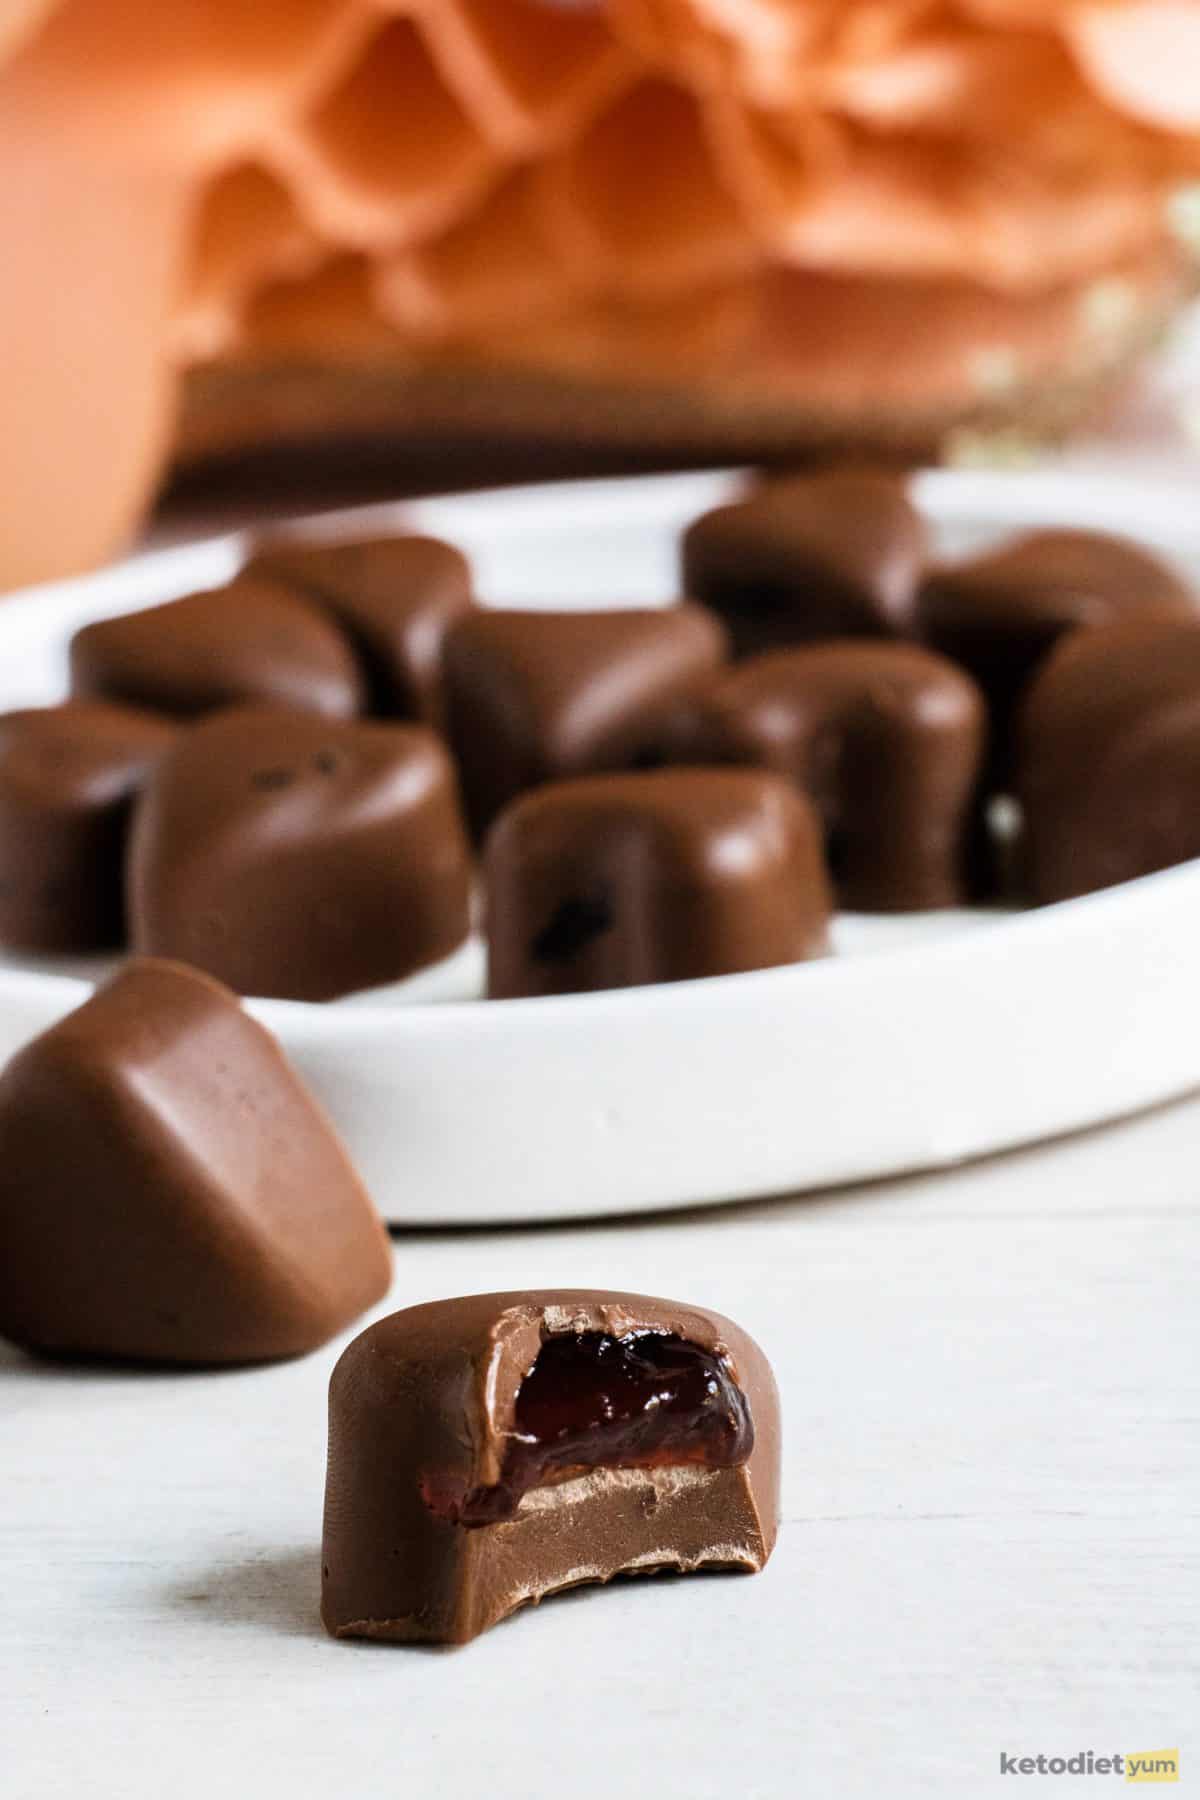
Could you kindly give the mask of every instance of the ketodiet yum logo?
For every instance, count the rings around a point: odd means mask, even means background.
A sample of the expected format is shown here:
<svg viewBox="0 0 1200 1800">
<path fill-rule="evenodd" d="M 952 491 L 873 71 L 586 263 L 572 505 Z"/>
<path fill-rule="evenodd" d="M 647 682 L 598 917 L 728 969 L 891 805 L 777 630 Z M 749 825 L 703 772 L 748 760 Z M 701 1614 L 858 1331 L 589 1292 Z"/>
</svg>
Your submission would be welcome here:
<svg viewBox="0 0 1200 1800">
<path fill-rule="evenodd" d="M 1161 1749 L 1152 1751 L 1098 1755 L 1091 1751 L 1080 1751 L 1069 1757 L 1039 1755 L 1033 1756 L 1000 1752 L 1000 1773 L 1006 1775 L 1114 1775 L 1128 1782 L 1147 1783 L 1179 1782 L 1180 1754 L 1178 1749 Z"/>
</svg>

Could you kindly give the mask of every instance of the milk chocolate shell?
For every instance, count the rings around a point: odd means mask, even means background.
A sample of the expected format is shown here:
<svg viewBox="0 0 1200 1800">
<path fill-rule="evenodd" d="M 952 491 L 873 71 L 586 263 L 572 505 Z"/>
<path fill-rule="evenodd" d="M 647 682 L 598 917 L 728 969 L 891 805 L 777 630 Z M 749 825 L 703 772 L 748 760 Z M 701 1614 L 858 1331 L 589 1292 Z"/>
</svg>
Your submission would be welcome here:
<svg viewBox="0 0 1200 1800">
<path fill-rule="evenodd" d="M 442 669 L 445 634 L 451 623 L 473 605 L 470 564 L 458 550 L 436 539 L 413 535 L 324 544 L 284 541 L 263 544 L 249 568 L 289 584 L 324 606 L 355 644 L 369 675 L 371 712 L 440 726 L 444 716 Z"/>
<path fill-rule="evenodd" d="M 1033 684 L 1020 719 L 1016 781 L 1025 821 L 1025 867 L 1030 896 L 1037 902 L 1061 901 L 1159 870 L 1200 855 L 1200 622 L 1159 619 L 1124 622 L 1073 636 L 1055 651 Z"/>
<path fill-rule="evenodd" d="M 958 662 L 980 683 L 990 706 L 993 761 L 997 778 L 1006 784 L 1010 775 L 1014 713 L 1024 692 L 1046 655 L 1066 632 L 1152 612 L 1184 616 L 1200 614 L 1200 598 L 1150 550 L 1120 537 L 1082 530 L 1045 530 L 1029 533 L 977 558 L 935 569 L 925 580 L 920 601 L 922 636 L 934 648 Z"/>
<path fill-rule="evenodd" d="M 132 943 L 143 953 L 171 956 L 209 971 L 242 993 L 319 1001 L 399 979 L 457 949 L 468 933 L 471 871 L 452 764 L 438 738 L 424 727 L 398 724 L 341 724 L 265 707 L 223 713 L 189 730 L 158 767 L 137 810 L 130 844 L 129 887 Z"/>
<path fill-rule="evenodd" d="M 102 703 L 79 702 L 52 708 L 29 709 L 0 716 L 0 942 L 17 949 L 40 952 L 85 952 L 117 947 L 124 939 L 124 862 L 127 832 L 133 800 L 151 769 L 176 736 L 173 724 L 149 714 Z"/>
<path fill-rule="evenodd" d="M 323 1343 L 386 1293 L 392 1266 L 385 1232 L 334 1131 L 267 1032 L 244 1013 L 231 993 L 205 976 L 166 962 L 132 962 L 84 1005 L 18 1053 L 0 1078 L 0 1333 L 35 1351 L 174 1364 L 230 1364 L 293 1356 Z"/>
<path fill-rule="evenodd" d="M 504 805 L 524 790 L 553 779 L 626 768 L 660 757 L 660 737 L 674 706 L 693 692 L 724 658 L 727 643 L 719 623 L 701 607 L 682 605 L 663 610 L 540 612 L 480 610 L 459 621 L 448 636 L 447 665 L 451 739 L 459 762 L 471 827 L 481 834 Z"/>
<path fill-rule="evenodd" d="M 760 770 L 675 769 L 557 782 L 523 797 L 503 814 L 490 833 L 485 854 L 488 897 L 488 988 L 491 998 L 570 993 L 739 972 L 802 960 L 825 952 L 831 905 L 818 821 L 808 802 L 780 777 Z"/>
<path fill-rule="evenodd" d="M 264 576 L 244 575 L 224 588 L 195 594 L 145 610 L 90 624 L 77 632 L 70 645 L 72 691 L 79 697 L 100 697 L 188 717 L 244 702 L 271 702 L 336 718 L 356 717 L 364 705 L 363 678 L 351 647 L 333 623 L 291 589 Z"/>
<path fill-rule="evenodd" d="M 683 539 L 683 591 L 717 611 L 729 628 L 737 655 L 745 655 L 829 637 L 906 635 L 913 629 L 917 587 L 926 555 L 926 530 L 900 479 L 871 471 L 835 471 L 769 482 L 745 500 L 711 511 L 691 527 Z"/>
<path fill-rule="evenodd" d="M 643 1296 L 572 1289 L 480 1295 L 413 1307 L 386 1318 L 353 1340 L 331 1377 L 322 1615 L 332 1636 L 463 1644 L 521 1607 L 564 1589 L 628 1574 L 715 1568 L 760 1571 L 773 1549 L 778 1517 L 779 1419 L 775 1379 L 752 1339 L 718 1314 Z"/>
<path fill-rule="evenodd" d="M 866 911 L 914 911 L 960 904 L 967 896 L 976 793 L 985 745 L 986 725 L 983 698 L 970 678 L 949 661 L 914 645 L 846 641 L 778 652 L 750 660 L 717 681 L 695 710 L 690 733 L 690 761 L 754 764 L 780 771 L 813 797 L 824 822 L 831 870 L 842 905 Z"/>
</svg>

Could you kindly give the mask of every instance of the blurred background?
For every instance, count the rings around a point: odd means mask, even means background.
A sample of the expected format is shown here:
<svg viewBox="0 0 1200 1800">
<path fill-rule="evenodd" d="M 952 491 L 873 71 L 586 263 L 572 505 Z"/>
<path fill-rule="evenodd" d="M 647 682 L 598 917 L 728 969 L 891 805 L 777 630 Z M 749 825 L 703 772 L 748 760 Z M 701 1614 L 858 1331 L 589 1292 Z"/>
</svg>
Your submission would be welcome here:
<svg viewBox="0 0 1200 1800">
<path fill-rule="evenodd" d="M 255 0 L 0 0 L 0 323 L 6 354 L 0 376 L 0 588 L 88 566 L 120 549 L 165 494 L 177 521 L 310 504 L 317 500 L 586 470 L 736 461 L 793 462 L 835 451 L 920 460 L 1025 462 L 1066 441 L 1075 457 L 1166 456 L 1178 474 L 1200 429 L 1200 361 L 1183 326 L 1200 267 L 1200 6 L 1189 0 Z"/>
</svg>

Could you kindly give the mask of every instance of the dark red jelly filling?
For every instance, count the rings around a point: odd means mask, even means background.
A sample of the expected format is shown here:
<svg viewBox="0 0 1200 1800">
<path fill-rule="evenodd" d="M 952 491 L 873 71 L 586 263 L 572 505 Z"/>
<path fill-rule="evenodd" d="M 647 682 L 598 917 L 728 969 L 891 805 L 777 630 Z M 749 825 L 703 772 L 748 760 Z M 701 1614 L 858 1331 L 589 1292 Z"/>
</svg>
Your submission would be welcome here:
<svg viewBox="0 0 1200 1800">
<path fill-rule="evenodd" d="M 475 1489 L 439 1510 L 463 1526 L 484 1526 L 511 1517 L 526 1491 L 564 1474 L 599 1468 L 638 1468 L 695 1464 L 718 1470 L 743 1463 L 753 1450 L 754 1434 L 749 1408 L 726 1359 L 676 1335 L 645 1330 L 615 1337 L 597 1331 L 549 1336 L 518 1390 L 513 1431 L 499 1484 Z"/>
</svg>

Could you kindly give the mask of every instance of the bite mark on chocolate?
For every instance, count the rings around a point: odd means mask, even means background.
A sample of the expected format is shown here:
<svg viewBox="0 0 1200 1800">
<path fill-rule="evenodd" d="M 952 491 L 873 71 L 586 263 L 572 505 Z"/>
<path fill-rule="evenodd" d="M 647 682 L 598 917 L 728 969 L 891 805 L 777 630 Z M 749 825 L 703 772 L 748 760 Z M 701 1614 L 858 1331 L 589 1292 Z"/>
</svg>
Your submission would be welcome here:
<svg viewBox="0 0 1200 1800">
<path fill-rule="evenodd" d="M 777 1390 L 763 1352 L 734 1322 L 696 1307 L 640 1295 L 561 1288 L 475 1295 L 412 1307 L 370 1326 L 346 1349 L 331 1378 L 322 1596 L 322 1619 L 333 1637 L 464 1644 L 518 1609 L 571 1587 L 661 1571 L 761 1571 L 772 1551 L 778 1522 L 780 1417 Z M 539 1485 L 527 1486 L 515 1510 L 475 1530 L 453 1515 L 476 1490 L 513 1489 L 516 1458 L 535 1460 Z M 674 1374 L 664 1403 L 660 1367 L 643 1365 L 666 1357 Z M 594 1441 L 585 1462 L 575 1431 Z"/>
<path fill-rule="evenodd" d="M 594 1470 L 653 1469 L 694 1465 L 710 1470 L 735 1467 L 747 1460 L 754 1447 L 754 1430 L 746 1398 L 736 1383 L 727 1358 L 668 1332 L 641 1330 L 618 1337 L 595 1331 L 547 1335 L 516 1396 L 513 1425 L 499 1482 L 455 1494 L 449 1485 L 426 1478 L 421 1487 L 427 1506 L 448 1522 L 472 1529 L 511 1519 L 529 1491 Z"/>
</svg>

